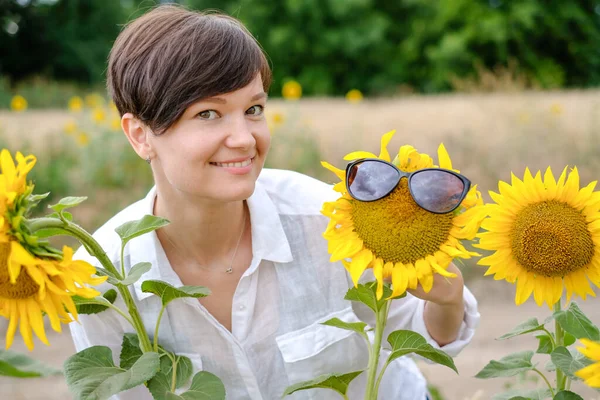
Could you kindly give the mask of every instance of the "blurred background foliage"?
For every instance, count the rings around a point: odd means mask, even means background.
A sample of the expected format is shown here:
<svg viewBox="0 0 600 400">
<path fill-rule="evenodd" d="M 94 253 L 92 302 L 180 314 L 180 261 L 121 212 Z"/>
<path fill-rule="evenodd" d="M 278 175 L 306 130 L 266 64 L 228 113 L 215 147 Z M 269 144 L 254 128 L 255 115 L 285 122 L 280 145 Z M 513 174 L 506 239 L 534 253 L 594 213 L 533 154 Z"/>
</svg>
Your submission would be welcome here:
<svg viewBox="0 0 600 400">
<path fill-rule="evenodd" d="M 273 95 L 277 96 L 286 80 L 293 79 L 301 83 L 305 96 L 341 95 L 354 88 L 370 96 L 481 90 L 498 90 L 497 79 L 494 84 L 486 84 L 486 77 L 504 75 L 511 84 L 518 81 L 521 89 L 579 88 L 597 86 L 600 80 L 600 0 L 401 0 L 397 1 L 373 0 L 178 0 L 182 4 L 195 10 L 221 10 L 242 20 L 263 46 L 272 62 L 274 74 Z M 113 41 L 124 24 L 160 2 L 151 0 L 0 0 L 0 107 L 8 107 L 11 95 L 18 92 L 30 100 L 30 107 L 50 107 L 89 87 L 102 88 L 107 56 Z M 44 95 L 30 95 L 42 90 Z"/>
</svg>

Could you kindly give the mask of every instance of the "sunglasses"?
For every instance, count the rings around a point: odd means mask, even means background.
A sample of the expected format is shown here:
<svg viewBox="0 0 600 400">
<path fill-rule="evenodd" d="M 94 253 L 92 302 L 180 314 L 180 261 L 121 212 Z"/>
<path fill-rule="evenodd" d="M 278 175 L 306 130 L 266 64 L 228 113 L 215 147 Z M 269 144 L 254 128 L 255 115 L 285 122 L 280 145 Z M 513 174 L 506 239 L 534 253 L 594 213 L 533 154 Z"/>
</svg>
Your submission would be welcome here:
<svg viewBox="0 0 600 400">
<path fill-rule="evenodd" d="M 348 164 L 346 168 L 346 186 L 351 197 L 359 201 L 368 202 L 379 200 L 392 193 L 404 176 L 408 179 L 408 187 L 413 200 L 422 208 L 433 213 L 442 214 L 454 211 L 465 198 L 470 188 L 471 183 L 466 177 L 453 171 L 439 168 L 427 168 L 409 173 L 401 171 L 392 163 L 379 159 L 367 159 L 356 160 Z"/>
</svg>

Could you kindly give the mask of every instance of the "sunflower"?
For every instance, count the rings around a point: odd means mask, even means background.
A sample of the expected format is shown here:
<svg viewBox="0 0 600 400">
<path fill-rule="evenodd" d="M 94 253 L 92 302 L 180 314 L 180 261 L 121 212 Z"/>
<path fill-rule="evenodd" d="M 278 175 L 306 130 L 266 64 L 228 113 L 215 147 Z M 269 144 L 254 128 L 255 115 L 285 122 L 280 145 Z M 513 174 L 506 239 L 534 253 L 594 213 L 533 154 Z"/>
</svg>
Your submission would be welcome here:
<svg viewBox="0 0 600 400">
<path fill-rule="evenodd" d="M 600 287 L 600 193 L 594 191 L 596 181 L 580 189 L 578 172 L 576 167 L 567 175 L 567 167 L 556 181 L 549 167 L 542 178 L 540 170 L 534 175 L 526 168 L 523 180 L 512 174 L 511 184 L 499 181 L 499 193 L 489 192 L 495 203 L 486 205 L 489 216 L 481 225 L 487 232 L 479 233 L 479 248 L 495 252 L 477 263 L 489 267 L 485 275 L 494 275 L 494 279 L 516 283 L 516 305 L 523 304 L 532 294 L 539 307 L 545 302 L 551 307 L 560 300 L 565 287 L 568 302 L 574 292 L 585 300 L 587 295 L 595 296 L 588 279 Z"/>
<path fill-rule="evenodd" d="M 478 230 L 480 222 L 485 216 L 481 195 L 474 184 L 461 206 L 459 212 L 444 214 L 433 214 L 418 206 L 410 195 L 407 180 L 403 179 L 389 196 L 373 202 L 363 202 L 355 200 L 348 194 L 345 182 L 345 171 L 337 168 L 326 162 L 322 162 L 323 166 L 336 174 L 340 181 L 333 188 L 342 195 L 335 202 L 324 202 L 322 213 L 331 219 L 323 235 L 327 240 L 332 262 L 341 260 L 348 271 L 355 285 L 365 270 L 371 267 L 378 284 L 377 293 L 378 299 L 382 296 L 384 279 L 391 278 L 393 289 L 392 298 L 401 294 L 408 288 L 415 289 L 419 283 L 427 293 L 432 288 L 434 272 L 446 277 L 456 277 L 446 269 L 454 257 L 469 258 L 478 254 L 467 250 L 461 243 L 461 239 L 473 239 Z M 401 147 L 393 162 L 402 171 L 410 172 L 425 168 L 435 167 L 432 157 L 418 152 L 414 147 L 406 145 Z M 376 158 L 390 162 L 390 155 L 386 147 L 396 131 L 390 131 L 382 137 L 379 157 L 369 152 L 359 151 L 348 154 L 343 159 Z M 439 168 L 452 169 L 452 163 L 444 146 L 440 145 L 438 150 Z"/>
<path fill-rule="evenodd" d="M 575 372 L 575 375 L 583 379 L 588 386 L 600 388 L 600 344 L 581 337 L 580 341 L 586 347 L 578 347 L 577 349 L 584 355 L 591 360 L 596 361 L 596 362 L 581 369 Z"/>
<path fill-rule="evenodd" d="M 30 234 L 27 229 L 25 219 L 31 207 L 38 203 L 31 196 L 33 185 L 26 185 L 27 174 L 36 162 L 35 157 L 31 156 L 25 157 L 18 153 L 16 166 L 8 150 L 1 150 L 0 155 L 0 265 L 0 315 L 10 320 L 6 335 L 6 349 L 12 345 L 17 325 L 28 349 L 33 349 L 32 330 L 43 343 L 48 344 L 43 323 L 43 313 L 47 314 L 53 330 L 61 332 L 60 322 L 68 323 L 77 318 L 77 312 L 71 296 L 77 295 L 88 298 L 95 297 L 101 293 L 85 285 L 96 285 L 105 281 L 106 277 L 94 277 L 96 269 L 85 261 L 72 260 L 73 250 L 66 246 L 60 251 L 50 248 L 47 243 Z"/>
</svg>

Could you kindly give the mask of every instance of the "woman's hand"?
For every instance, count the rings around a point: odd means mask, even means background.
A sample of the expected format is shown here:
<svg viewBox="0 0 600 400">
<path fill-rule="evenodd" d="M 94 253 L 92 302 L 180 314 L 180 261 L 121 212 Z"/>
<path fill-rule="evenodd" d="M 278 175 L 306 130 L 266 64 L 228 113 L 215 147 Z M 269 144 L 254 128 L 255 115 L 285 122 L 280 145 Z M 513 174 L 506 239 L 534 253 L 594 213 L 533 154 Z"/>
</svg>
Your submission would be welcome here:
<svg viewBox="0 0 600 400">
<path fill-rule="evenodd" d="M 455 265 L 451 263 L 447 270 L 458 275 L 454 278 L 447 278 L 438 274 L 434 274 L 434 281 L 431 289 L 427 294 L 420 285 L 415 289 L 406 290 L 413 295 L 426 301 L 424 311 L 424 320 L 428 333 L 441 347 L 456 340 L 462 322 L 464 318 L 464 304 L 463 297 L 464 281 L 461 272 Z"/>
</svg>

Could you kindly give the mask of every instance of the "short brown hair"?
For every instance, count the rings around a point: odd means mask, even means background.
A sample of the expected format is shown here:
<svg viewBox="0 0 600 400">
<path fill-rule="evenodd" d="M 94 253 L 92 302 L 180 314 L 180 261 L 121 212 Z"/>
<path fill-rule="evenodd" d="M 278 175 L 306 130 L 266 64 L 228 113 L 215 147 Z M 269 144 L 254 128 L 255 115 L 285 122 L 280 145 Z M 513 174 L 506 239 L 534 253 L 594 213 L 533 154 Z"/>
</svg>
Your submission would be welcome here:
<svg viewBox="0 0 600 400">
<path fill-rule="evenodd" d="M 179 6 L 168 5 L 157 7 L 127 25 L 115 41 L 109 57 L 107 80 L 108 91 L 121 115 L 129 112 L 145 123 L 157 134 L 161 134 L 176 122 L 190 105 L 201 99 L 235 91 L 247 85 L 260 73 L 266 93 L 271 83 L 271 70 L 263 50 L 255 39 L 238 20 L 222 14 L 194 12 Z"/>
</svg>

